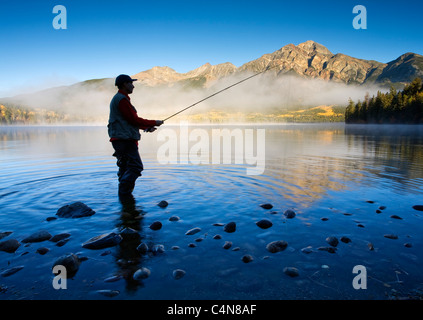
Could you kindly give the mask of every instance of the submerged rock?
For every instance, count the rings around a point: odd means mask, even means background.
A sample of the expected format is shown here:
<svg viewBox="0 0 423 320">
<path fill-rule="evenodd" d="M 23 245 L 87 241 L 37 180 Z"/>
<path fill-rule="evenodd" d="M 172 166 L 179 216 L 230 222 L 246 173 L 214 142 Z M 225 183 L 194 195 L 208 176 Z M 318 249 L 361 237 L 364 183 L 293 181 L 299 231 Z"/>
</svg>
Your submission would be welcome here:
<svg viewBox="0 0 423 320">
<path fill-rule="evenodd" d="M 120 291 L 116 290 L 109 290 L 103 289 L 105 290 L 97 290 L 96 292 L 104 296 L 109 297 L 114 297 L 120 294 Z"/>
<path fill-rule="evenodd" d="M 265 209 L 272 209 L 273 207 L 273 205 L 268 203 L 264 203 L 266 204 L 262 204 L 259 206 Z"/>
<path fill-rule="evenodd" d="M 146 243 L 141 243 L 136 249 L 141 253 L 139 254 L 143 254 L 143 255 L 147 253 L 148 251 L 148 247 Z"/>
<path fill-rule="evenodd" d="M 172 274 L 173 278 L 177 280 L 178 280 L 185 276 L 186 272 L 184 270 L 180 269 L 175 269 Z"/>
<path fill-rule="evenodd" d="M 88 207 L 88 206 L 81 202 L 76 202 L 69 205 L 66 205 L 62 207 L 57 211 L 56 215 L 63 218 L 79 218 L 84 217 L 91 216 L 95 214 L 95 211 Z"/>
<path fill-rule="evenodd" d="M 1 242 L 0 243 L 0 251 L 3 251 L 9 253 L 14 253 L 20 246 L 20 242 L 15 239 L 9 239 Z"/>
<path fill-rule="evenodd" d="M 41 230 L 27 237 L 22 240 L 23 243 L 27 243 L 40 242 L 48 240 L 53 236 L 48 232 L 44 230 Z"/>
<path fill-rule="evenodd" d="M 344 243 L 348 243 L 351 242 L 351 239 L 345 236 L 343 236 L 339 239 Z"/>
<path fill-rule="evenodd" d="M 164 200 L 160 201 L 157 205 L 162 208 L 164 208 L 168 206 L 168 202 Z"/>
<path fill-rule="evenodd" d="M 62 240 L 67 239 L 71 236 L 69 233 L 60 233 L 62 234 L 58 234 L 50 238 L 49 241 L 55 242 L 56 243 Z"/>
<path fill-rule="evenodd" d="M 402 220 L 402 218 L 400 216 L 396 215 L 391 215 L 390 217 L 394 219 Z"/>
<path fill-rule="evenodd" d="M 305 253 L 306 254 L 312 253 L 313 251 L 312 247 L 311 246 L 307 246 L 309 247 L 306 247 L 302 249 L 301 248 L 301 252 Z"/>
<path fill-rule="evenodd" d="M 150 225 L 150 229 L 154 230 L 157 231 L 155 230 L 160 230 L 162 227 L 162 223 L 160 221 L 156 221 L 154 222 Z"/>
<path fill-rule="evenodd" d="M 293 267 L 285 267 L 283 270 L 283 272 L 287 275 L 291 277 L 295 277 L 299 276 L 299 270 L 297 268 Z"/>
<path fill-rule="evenodd" d="M 84 248 L 97 250 L 95 249 L 103 249 L 108 247 L 112 247 L 118 244 L 122 241 L 122 237 L 118 234 L 111 232 L 111 233 L 100 235 L 92 238 L 83 243 L 82 246 Z"/>
<path fill-rule="evenodd" d="M 328 237 L 326 238 L 326 242 L 332 246 L 335 247 L 337 246 L 339 242 L 337 238 L 333 236 Z"/>
<path fill-rule="evenodd" d="M 384 237 L 390 239 L 398 239 L 398 236 L 393 234 L 385 234 Z"/>
<path fill-rule="evenodd" d="M 279 241 L 274 241 L 266 245 L 266 249 L 270 252 L 272 253 L 276 253 L 284 250 L 287 248 L 288 244 L 287 242 L 282 240 L 277 240 Z"/>
<path fill-rule="evenodd" d="M 194 228 L 189 230 L 184 234 L 187 235 L 192 235 L 197 233 L 201 231 L 201 228 L 197 227 Z"/>
<path fill-rule="evenodd" d="M 256 223 L 257 226 L 263 229 L 265 229 L 270 228 L 273 224 L 270 220 L 266 219 L 263 219 L 257 222 Z"/>
<path fill-rule="evenodd" d="M 414 205 L 412 208 L 418 211 L 423 211 L 423 205 Z"/>
<path fill-rule="evenodd" d="M 36 253 L 38 253 L 42 255 L 43 255 L 49 252 L 51 250 L 45 247 L 40 247 L 42 248 L 38 248 L 36 251 Z"/>
<path fill-rule="evenodd" d="M 14 232 L 0 232 L 0 240 L 8 236 Z"/>
<path fill-rule="evenodd" d="M 81 262 L 79 258 L 79 257 L 72 253 L 62 256 L 55 261 L 52 268 L 52 270 L 55 266 L 60 265 L 66 268 L 66 274 L 67 278 L 71 278 L 76 274 L 79 269 L 80 264 Z"/>
<path fill-rule="evenodd" d="M 133 279 L 136 280 L 142 280 L 146 279 L 151 275 L 151 271 L 147 268 L 145 267 L 143 267 L 139 269 L 133 274 Z"/>
<path fill-rule="evenodd" d="M 336 253 L 336 251 L 337 249 L 333 247 L 319 247 L 318 250 L 322 251 L 326 251 L 330 253 Z"/>
<path fill-rule="evenodd" d="M 248 255 L 244 255 L 241 259 L 244 263 L 248 263 L 253 261 L 254 259 L 252 256 L 247 254 Z"/>
<path fill-rule="evenodd" d="M 0 274 L 2 277 L 6 277 L 10 276 L 23 269 L 25 267 L 23 266 L 17 266 L 15 267 L 14 267 L 7 269 L 0 273 Z"/>
<path fill-rule="evenodd" d="M 234 222 L 230 222 L 224 225 L 224 231 L 230 233 L 232 233 L 236 231 L 236 223 Z"/>
<path fill-rule="evenodd" d="M 228 249 L 232 246 L 232 242 L 228 241 L 225 241 L 225 244 L 223 246 L 224 249 Z"/>
<path fill-rule="evenodd" d="M 284 212 L 284 216 L 288 219 L 291 219 L 295 217 L 296 213 L 292 210 L 289 209 Z"/>
</svg>

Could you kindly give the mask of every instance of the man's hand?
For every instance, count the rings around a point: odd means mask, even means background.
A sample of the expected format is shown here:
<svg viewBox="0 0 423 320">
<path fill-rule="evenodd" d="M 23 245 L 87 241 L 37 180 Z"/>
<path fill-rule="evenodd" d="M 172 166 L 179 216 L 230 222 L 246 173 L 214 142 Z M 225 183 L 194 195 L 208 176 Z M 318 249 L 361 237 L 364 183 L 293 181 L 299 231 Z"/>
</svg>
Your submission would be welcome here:
<svg viewBox="0 0 423 320">
<path fill-rule="evenodd" d="M 144 132 L 149 132 L 149 133 L 153 132 L 157 130 L 157 128 L 153 127 L 151 127 L 146 129 L 145 128 Z"/>
<path fill-rule="evenodd" d="M 161 120 L 156 120 L 156 126 L 160 126 L 165 122 Z"/>
</svg>

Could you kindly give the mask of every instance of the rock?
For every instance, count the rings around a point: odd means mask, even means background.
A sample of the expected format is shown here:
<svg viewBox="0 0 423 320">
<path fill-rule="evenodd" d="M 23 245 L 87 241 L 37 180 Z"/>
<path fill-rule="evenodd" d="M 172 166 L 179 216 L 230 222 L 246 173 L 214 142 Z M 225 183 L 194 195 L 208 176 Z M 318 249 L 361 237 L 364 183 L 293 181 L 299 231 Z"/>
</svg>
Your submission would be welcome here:
<svg viewBox="0 0 423 320">
<path fill-rule="evenodd" d="M 177 216 L 171 216 L 169 219 L 169 221 L 178 221 L 181 219 Z"/>
<path fill-rule="evenodd" d="M 0 240 L 8 236 L 14 232 L 0 232 Z"/>
<path fill-rule="evenodd" d="M 321 220 L 324 221 L 328 221 L 329 219 L 325 217 L 322 217 Z"/>
<path fill-rule="evenodd" d="M 408 248 L 411 248 L 412 246 L 412 244 L 410 243 L 405 243 L 404 246 Z"/>
<path fill-rule="evenodd" d="M 301 252 L 305 253 L 306 254 L 312 253 L 313 251 L 311 246 L 307 246 L 309 247 L 306 247 L 302 249 L 301 248 Z"/>
<path fill-rule="evenodd" d="M 266 245 L 266 249 L 270 252 L 272 253 L 276 253 L 284 250 L 287 248 L 288 244 L 287 242 L 282 240 L 277 240 L 279 241 L 274 241 Z"/>
<path fill-rule="evenodd" d="M 48 217 L 47 216 L 46 221 L 50 222 L 49 221 L 57 220 L 57 217 Z"/>
<path fill-rule="evenodd" d="M 144 267 L 143 267 L 139 269 L 133 274 L 133 279 L 136 280 L 142 280 L 146 279 L 150 276 L 151 272 L 148 268 Z"/>
<path fill-rule="evenodd" d="M 120 294 L 120 291 L 116 290 L 97 290 L 96 292 L 104 296 L 109 297 L 114 297 Z"/>
<path fill-rule="evenodd" d="M 234 222 L 230 222 L 224 225 L 224 231 L 230 233 L 232 233 L 236 231 L 236 223 Z"/>
<path fill-rule="evenodd" d="M 351 239 L 345 236 L 342 236 L 340 239 L 342 242 L 347 243 L 351 242 Z"/>
<path fill-rule="evenodd" d="M 42 248 L 38 248 L 36 251 L 36 253 L 38 253 L 42 255 L 43 255 L 49 252 L 51 250 L 45 247 L 40 247 Z"/>
<path fill-rule="evenodd" d="M 61 247 L 65 245 L 70 239 L 68 238 L 66 239 L 64 239 L 57 242 L 56 245 L 57 247 Z"/>
<path fill-rule="evenodd" d="M 0 273 L 0 274 L 2 277 L 6 277 L 10 276 L 23 269 L 25 267 L 23 266 L 17 266 L 15 267 L 14 267 L 7 269 Z"/>
<path fill-rule="evenodd" d="M 109 277 L 105 279 L 104 278 L 104 282 L 110 283 L 111 282 L 115 282 L 121 280 L 123 277 L 120 275 L 115 275 L 110 277 Z"/>
<path fill-rule="evenodd" d="M 50 238 L 49 241 L 56 242 L 58 242 L 65 239 L 69 238 L 71 235 L 68 233 L 63 233 L 56 235 Z"/>
<path fill-rule="evenodd" d="M 159 244 L 152 246 L 151 252 L 154 254 L 164 253 L 165 251 L 164 245 L 160 244 Z"/>
<path fill-rule="evenodd" d="M 222 236 L 218 234 L 217 233 L 214 237 L 213 235 L 213 239 L 216 239 L 217 240 L 222 238 Z"/>
<path fill-rule="evenodd" d="M 156 221 L 154 222 L 150 225 L 150 229 L 155 230 L 153 231 L 160 230 L 162 227 L 162 223 L 160 221 Z"/>
<path fill-rule="evenodd" d="M 162 208 L 164 208 L 168 206 L 168 202 L 164 200 L 160 201 L 157 205 Z"/>
<path fill-rule="evenodd" d="M 9 239 L 1 242 L 0 243 L 0 251 L 3 251 L 9 253 L 14 253 L 20 246 L 20 242 L 15 239 Z"/>
<path fill-rule="evenodd" d="M 382 213 L 382 211 L 378 209 L 376 211 L 377 215 L 378 214 Z"/>
<path fill-rule="evenodd" d="M 63 218 L 78 218 L 91 216 L 95 214 L 95 211 L 88 207 L 88 206 L 81 202 L 76 202 L 69 205 L 66 205 L 62 207 L 57 211 L 56 215 Z"/>
<path fill-rule="evenodd" d="M 148 247 L 146 243 L 141 243 L 136 249 L 141 253 L 139 254 L 143 254 L 143 255 L 147 253 L 148 251 Z"/>
<path fill-rule="evenodd" d="M 191 229 L 186 232 L 185 235 L 192 235 L 197 233 L 201 231 L 201 228 L 196 227 L 196 228 Z"/>
<path fill-rule="evenodd" d="M 418 211 L 423 211 L 423 205 L 414 205 L 412 208 Z"/>
<path fill-rule="evenodd" d="M 201 242 L 205 239 L 203 238 L 199 237 L 201 238 L 197 238 L 193 241 L 197 242 Z"/>
<path fill-rule="evenodd" d="M 173 250 L 177 250 L 181 248 L 178 246 L 172 246 L 171 249 Z"/>
<path fill-rule="evenodd" d="M 193 243 L 189 243 L 188 246 L 188 247 L 193 248 L 195 248 L 197 245 Z"/>
<path fill-rule="evenodd" d="M 291 219 L 295 217 L 296 213 L 292 210 L 289 209 L 284 212 L 284 216 L 288 219 Z"/>
<path fill-rule="evenodd" d="M 76 274 L 79 269 L 80 264 L 81 262 L 79 258 L 75 254 L 71 253 L 60 257 L 54 263 L 52 269 L 56 266 L 59 265 L 64 266 L 66 269 L 66 274 L 67 278 L 71 278 Z"/>
<path fill-rule="evenodd" d="M 228 241 L 225 241 L 225 244 L 223 246 L 224 249 L 228 249 L 232 246 L 232 242 Z"/>
<path fill-rule="evenodd" d="M 271 227 L 273 224 L 270 220 L 266 219 L 263 219 L 257 222 L 256 223 L 257 226 L 263 229 L 267 229 Z"/>
<path fill-rule="evenodd" d="M 268 209 L 272 209 L 273 207 L 273 205 L 268 203 L 264 203 L 266 204 L 261 204 L 260 207 L 261 207 L 268 210 Z"/>
<path fill-rule="evenodd" d="M 367 200 L 366 202 L 371 204 L 375 203 L 375 202 L 371 200 Z"/>
<path fill-rule="evenodd" d="M 402 220 L 402 218 L 400 216 L 396 215 L 391 215 L 390 217 L 394 219 L 397 219 Z"/>
<path fill-rule="evenodd" d="M 41 230 L 29 236 L 22 240 L 23 243 L 27 243 L 40 242 L 48 240 L 53 236 L 48 232 L 44 230 Z"/>
<path fill-rule="evenodd" d="M 398 236 L 393 234 L 385 234 L 384 237 L 390 239 L 398 239 Z"/>
<path fill-rule="evenodd" d="M 244 255 L 241 259 L 244 263 L 248 263 L 253 261 L 254 260 L 252 256 L 250 255 Z"/>
<path fill-rule="evenodd" d="M 213 223 L 213 226 L 224 226 L 224 223 Z"/>
<path fill-rule="evenodd" d="M 118 245 L 122 240 L 122 236 L 113 232 L 110 233 L 101 235 L 92 238 L 88 240 L 84 243 L 82 245 L 83 248 L 90 249 L 94 249 L 94 250 L 107 248 L 108 247 L 112 247 Z"/>
<path fill-rule="evenodd" d="M 357 223 L 357 227 L 364 228 L 366 227 L 362 224 L 360 222 L 358 225 Z"/>
<path fill-rule="evenodd" d="M 172 274 L 174 279 L 178 280 L 185 276 L 186 272 L 184 270 L 180 269 L 175 269 Z"/>
<path fill-rule="evenodd" d="M 372 243 L 368 243 L 368 247 L 370 251 L 374 251 L 374 245 Z"/>
<path fill-rule="evenodd" d="M 379 210 L 384 210 L 388 207 L 384 206 L 381 206 L 380 205 Z"/>
<path fill-rule="evenodd" d="M 291 277 L 295 277 L 299 276 L 299 270 L 297 268 L 293 267 L 285 267 L 283 270 L 283 272 L 287 275 Z"/>
<path fill-rule="evenodd" d="M 332 246 L 335 247 L 337 246 L 339 242 L 337 238 L 333 236 L 328 237 L 326 238 L 326 242 Z"/>
<path fill-rule="evenodd" d="M 336 253 L 336 248 L 332 247 L 319 247 L 318 250 L 322 251 L 326 251 L 330 253 Z"/>
</svg>

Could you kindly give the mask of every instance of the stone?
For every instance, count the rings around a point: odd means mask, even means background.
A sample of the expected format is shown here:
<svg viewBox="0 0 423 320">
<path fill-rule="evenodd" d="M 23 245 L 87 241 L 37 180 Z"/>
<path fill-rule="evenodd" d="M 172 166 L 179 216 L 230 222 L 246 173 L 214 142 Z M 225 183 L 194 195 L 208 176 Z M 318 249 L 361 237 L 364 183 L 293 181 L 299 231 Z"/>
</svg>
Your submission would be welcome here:
<svg viewBox="0 0 423 320">
<path fill-rule="evenodd" d="M 283 270 L 283 272 L 287 275 L 291 277 L 295 277 L 299 276 L 299 270 L 297 268 L 293 267 L 285 267 Z"/>
<path fill-rule="evenodd" d="M 178 280 L 185 276 L 186 272 L 184 270 L 180 269 L 175 269 L 172 274 L 173 278 L 177 280 Z"/>
<path fill-rule="evenodd" d="M 398 236 L 393 234 L 385 234 L 384 237 L 390 239 L 398 239 Z"/>
<path fill-rule="evenodd" d="M 407 248 L 411 248 L 412 246 L 412 244 L 410 243 L 406 243 L 403 245 Z"/>
<path fill-rule="evenodd" d="M 394 219 L 402 220 L 402 218 L 400 216 L 396 215 L 391 215 L 390 217 Z"/>
<path fill-rule="evenodd" d="M 56 235 L 50 238 L 49 241 L 56 242 L 58 242 L 62 240 L 67 239 L 71 236 L 69 233 L 63 233 Z"/>
<path fill-rule="evenodd" d="M 161 229 L 162 227 L 162 223 L 160 221 L 156 221 L 154 222 L 150 225 L 150 229 L 156 231 Z"/>
<path fill-rule="evenodd" d="M 236 231 L 236 223 L 234 222 L 230 222 L 224 225 L 224 231 L 230 233 L 232 233 Z"/>
<path fill-rule="evenodd" d="M 184 234 L 187 235 L 193 235 L 201 231 L 201 228 L 196 227 L 194 228 L 189 230 Z"/>
<path fill-rule="evenodd" d="M 151 252 L 154 254 L 164 253 L 165 251 L 164 245 L 160 244 L 159 244 L 152 246 Z"/>
<path fill-rule="evenodd" d="M 301 248 L 301 252 L 306 253 L 304 254 L 309 254 L 313 252 L 312 247 L 310 246 L 308 246 L 306 247 L 302 249 Z"/>
<path fill-rule="evenodd" d="M 178 221 L 181 219 L 177 216 L 171 216 L 169 219 L 169 221 Z"/>
<path fill-rule="evenodd" d="M 151 275 L 151 271 L 147 268 L 145 267 L 143 267 L 139 269 L 133 274 L 133 279 L 136 280 L 142 280 L 146 279 Z"/>
<path fill-rule="evenodd" d="M 218 234 L 217 233 L 214 237 L 213 235 L 213 239 L 214 239 L 218 240 L 222 238 L 222 236 Z"/>
<path fill-rule="evenodd" d="M 0 232 L 0 240 L 8 236 L 14 232 Z"/>
<path fill-rule="evenodd" d="M 259 206 L 263 208 L 264 209 L 268 209 L 266 210 L 271 209 L 273 208 L 273 205 L 268 203 L 264 203 L 266 204 L 262 204 Z"/>
<path fill-rule="evenodd" d="M 189 243 L 188 246 L 188 247 L 193 248 L 195 248 L 197 245 L 193 243 Z"/>
<path fill-rule="evenodd" d="M 51 250 L 45 247 L 40 247 L 42 248 L 38 248 L 36 251 L 36 253 L 39 253 L 40 255 L 44 255 L 50 251 Z"/>
<path fill-rule="evenodd" d="M 284 216 L 288 219 L 291 219 L 295 217 L 296 213 L 292 210 L 289 209 L 284 212 Z"/>
<path fill-rule="evenodd" d="M 162 208 L 166 208 L 168 206 L 168 202 L 164 200 L 160 201 L 157 205 Z"/>
<path fill-rule="evenodd" d="M 223 246 L 224 249 L 228 249 L 232 246 L 232 242 L 228 241 L 225 241 L 225 244 Z"/>
<path fill-rule="evenodd" d="M 120 291 L 116 290 L 109 290 L 103 289 L 105 290 L 97 290 L 96 292 L 104 296 L 109 297 L 111 298 L 116 296 L 120 294 Z"/>
<path fill-rule="evenodd" d="M 414 205 L 412 208 L 418 211 L 423 211 L 423 205 Z"/>
<path fill-rule="evenodd" d="M 273 224 L 270 220 L 266 219 L 263 219 L 257 222 L 256 223 L 257 226 L 263 229 L 267 229 L 271 227 Z"/>
<path fill-rule="evenodd" d="M 16 273 L 24 268 L 24 266 L 17 266 L 15 267 L 14 267 L 7 269 L 0 273 L 1 276 L 3 277 L 7 277 L 12 275 Z"/>
<path fill-rule="evenodd" d="M 57 247 L 61 247 L 65 245 L 70 239 L 68 238 L 66 239 L 64 239 L 57 242 L 56 245 Z"/>
<path fill-rule="evenodd" d="M 20 243 L 18 240 L 14 239 L 10 239 L 0 242 L 0 251 L 3 251 L 9 253 L 13 253 L 20 247 Z"/>
<path fill-rule="evenodd" d="M 333 247 L 319 247 L 318 250 L 322 251 L 326 251 L 330 253 L 336 253 L 336 251 L 337 249 Z"/>
<path fill-rule="evenodd" d="M 107 248 L 108 247 L 112 247 L 118 245 L 122 240 L 122 236 L 113 232 L 111 232 L 111 233 L 99 235 L 88 240 L 82 244 L 82 247 L 88 249 L 94 249 L 94 250 Z"/>
<path fill-rule="evenodd" d="M 66 274 L 67 278 L 72 278 L 76 274 L 79 269 L 80 264 L 81 262 L 79 258 L 79 257 L 72 253 L 70 254 L 64 255 L 58 258 L 54 263 L 52 268 L 53 270 L 55 266 L 60 265 L 65 267 L 66 269 Z"/>
<path fill-rule="evenodd" d="M 145 255 L 148 251 L 148 247 L 146 243 L 141 243 L 136 249 L 139 251 L 137 252 L 141 252 L 139 253 Z"/>
<path fill-rule="evenodd" d="M 247 254 L 248 255 L 244 255 L 241 259 L 244 263 L 248 263 L 253 261 L 254 259 L 252 256 Z"/>
<path fill-rule="evenodd" d="M 347 243 L 351 242 L 351 239 L 345 236 L 342 236 L 340 239 L 340 241 L 344 242 L 342 243 Z"/>
<path fill-rule="evenodd" d="M 57 217 L 47 217 L 46 220 L 46 221 L 50 222 L 48 221 L 51 221 L 57 220 Z"/>
<path fill-rule="evenodd" d="M 22 240 L 23 243 L 27 243 L 40 242 L 48 240 L 53 236 L 48 232 L 44 230 L 42 230 L 35 233 L 34 233 L 27 237 Z"/>
<path fill-rule="evenodd" d="M 78 218 L 91 216 L 95 214 L 95 211 L 90 208 L 85 204 L 81 202 L 76 202 L 69 205 L 66 205 L 62 207 L 57 211 L 56 215 L 62 218 Z"/>
<path fill-rule="evenodd" d="M 279 241 L 273 241 L 266 245 L 266 249 L 270 252 L 272 253 L 276 253 L 284 250 L 287 248 L 288 244 L 287 242 L 282 240 L 277 240 Z"/>
<path fill-rule="evenodd" d="M 337 238 L 333 236 L 328 237 L 326 238 L 326 242 L 332 246 L 335 247 L 337 246 L 339 242 Z"/>
</svg>

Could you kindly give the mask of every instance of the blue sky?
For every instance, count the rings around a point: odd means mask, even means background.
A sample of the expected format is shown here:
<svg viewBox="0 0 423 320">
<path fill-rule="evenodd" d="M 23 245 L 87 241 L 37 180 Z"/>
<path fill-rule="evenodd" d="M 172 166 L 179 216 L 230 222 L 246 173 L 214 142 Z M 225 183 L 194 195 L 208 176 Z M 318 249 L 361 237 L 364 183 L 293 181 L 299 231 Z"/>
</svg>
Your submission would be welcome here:
<svg viewBox="0 0 423 320">
<path fill-rule="evenodd" d="M 0 1 L 0 97 L 43 88 L 57 86 L 95 78 L 114 77 L 121 73 L 133 74 L 158 66 L 168 66 L 179 72 L 187 72 L 207 62 L 214 64 L 229 62 L 239 66 L 264 54 L 273 52 L 290 43 L 297 45 L 308 40 L 313 40 L 325 46 L 333 53 L 342 53 L 358 58 L 388 62 L 407 52 L 423 53 L 423 46 L 420 17 L 423 7 L 423 1 L 362 0 L 320 1 L 221 0 L 205 1 L 178 0 L 122 1 L 41 0 L 37 1 Z M 367 10 L 367 30 L 353 29 L 352 22 L 356 15 L 352 11 L 355 5 L 364 5 Z M 53 29 L 54 5 L 64 5 L 67 11 L 67 30 Z"/>
</svg>

